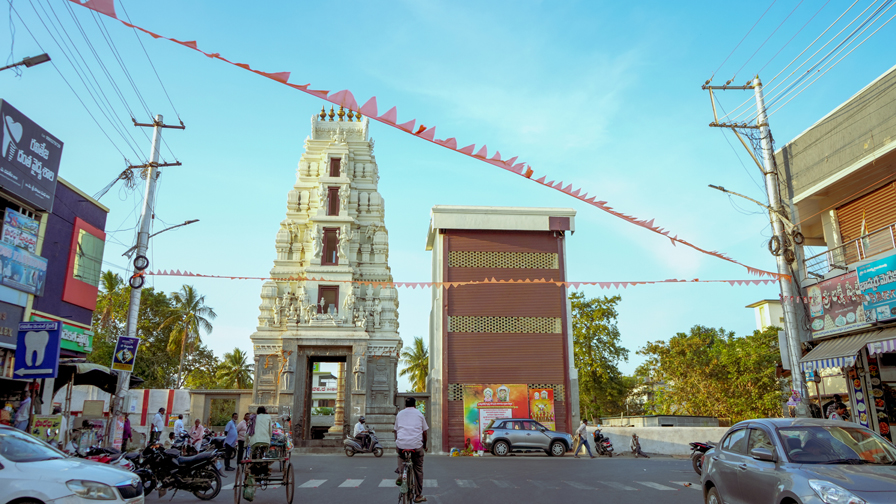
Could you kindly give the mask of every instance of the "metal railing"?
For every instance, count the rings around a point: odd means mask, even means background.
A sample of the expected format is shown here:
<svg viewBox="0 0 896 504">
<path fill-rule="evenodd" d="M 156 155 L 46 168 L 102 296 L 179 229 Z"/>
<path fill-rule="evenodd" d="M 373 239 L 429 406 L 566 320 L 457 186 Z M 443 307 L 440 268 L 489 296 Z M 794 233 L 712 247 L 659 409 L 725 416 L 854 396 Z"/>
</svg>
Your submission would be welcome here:
<svg viewBox="0 0 896 504">
<path fill-rule="evenodd" d="M 807 273 L 821 276 L 835 269 L 847 270 L 848 265 L 861 261 L 889 250 L 896 249 L 896 224 L 890 224 L 837 247 L 805 259 L 804 266 Z"/>
</svg>

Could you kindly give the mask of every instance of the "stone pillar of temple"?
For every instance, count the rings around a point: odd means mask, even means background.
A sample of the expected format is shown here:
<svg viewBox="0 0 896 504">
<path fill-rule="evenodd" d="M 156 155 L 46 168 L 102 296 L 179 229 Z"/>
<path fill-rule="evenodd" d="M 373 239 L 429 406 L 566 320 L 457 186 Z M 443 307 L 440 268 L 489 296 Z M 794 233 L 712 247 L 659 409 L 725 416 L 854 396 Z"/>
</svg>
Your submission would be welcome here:
<svg viewBox="0 0 896 504">
<path fill-rule="evenodd" d="M 335 434 L 341 437 L 344 427 L 344 403 L 345 399 L 344 390 L 345 363 L 340 362 L 337 377 L 337 394 L 334 412 L 335 413 L 334 424 L 329 430 L 329 434 Z"/>
</svg>

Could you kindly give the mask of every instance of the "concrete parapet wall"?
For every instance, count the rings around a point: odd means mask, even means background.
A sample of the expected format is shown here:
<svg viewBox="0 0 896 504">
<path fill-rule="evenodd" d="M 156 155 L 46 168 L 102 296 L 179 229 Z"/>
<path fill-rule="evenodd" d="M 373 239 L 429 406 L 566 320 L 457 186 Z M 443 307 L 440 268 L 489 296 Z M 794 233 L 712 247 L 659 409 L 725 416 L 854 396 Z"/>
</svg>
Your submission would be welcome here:
<svg viewBox="0 0 896 504">
<path fill-rule="evenodd" d="M 643 453 L 649 454 L 678 455 L 691 455 L 689 443 L 698 441 L 703 442 L 710 441 L 717 444 L 729 428 L 725 427 L 601 427 L 601 433 L 612 441 L 616 453 L 630 453 L 630 442 L 633 433 L 638 435 Z M 588 427 L 589 437 L 589 443 L 593 443 L 593 433 L 596 427 Z"/>
</svg>

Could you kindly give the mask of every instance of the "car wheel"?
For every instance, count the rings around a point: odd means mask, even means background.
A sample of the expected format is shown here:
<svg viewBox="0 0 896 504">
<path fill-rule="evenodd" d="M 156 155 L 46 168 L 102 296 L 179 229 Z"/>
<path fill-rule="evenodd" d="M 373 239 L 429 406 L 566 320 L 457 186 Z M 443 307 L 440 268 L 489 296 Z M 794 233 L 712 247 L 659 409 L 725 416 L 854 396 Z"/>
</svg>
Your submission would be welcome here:
<svg viewBox="0 0 896 504">
<path fill-rule="evenodd" d="M 702 474 L 703 453 L 695 453 L 691 458 L 694 471 L 699 475 L 703 475 Z"/>
<path fill-rule="evenodd" d="M 709 490 L 706 495 L 705 504 L 722 504 L 722 501 L 720 497 L 716 488 L 712 486 Z"/>
<path fill-rule="evenodd" d="M 493 450 L 494 454 L 501 457 L 506 456 L 511 452 L 510 447 L 508 443 L 504 441 L 499 441 L 494 444 Z"/>
<path fill-rule="evenodd" d="M 566 451 L 566 447 L 562 442 L 558 441 L 554 441 L 550 446 L 550 454 L 553 456 L 563 456 Z"/>
</svg>

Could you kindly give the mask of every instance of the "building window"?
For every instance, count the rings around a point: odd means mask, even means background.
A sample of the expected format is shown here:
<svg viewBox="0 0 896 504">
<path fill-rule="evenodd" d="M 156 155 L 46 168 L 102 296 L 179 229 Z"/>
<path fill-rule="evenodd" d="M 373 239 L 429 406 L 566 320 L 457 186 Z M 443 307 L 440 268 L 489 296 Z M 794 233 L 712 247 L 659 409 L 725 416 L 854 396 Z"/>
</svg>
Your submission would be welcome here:
<svg viewBox="0 0 896 504">
<path fill-rule="evenodd" d="M 339 216 L 339 187 L 328 187 L 327 192 L 327 216 Z"/>
<path fill-rule="evenodd" d="M 64 283 L 62 300 L 93 311 L 96 306 L 104 249 L 105 233 L 87 223 L 77 216 L 75 219 L 67 269 L 68 273 Z"/>
<path fill-rule="evenodd" d="M 332 309 L 335 313 L 337 309 L 338 303 L 339 286 L 319 286 L 318 313 L 329 313 L 332 305 Z"/>
<path fill-rule="evenodd" d="M 341 158 L 330 158 L 329 175 L 331 177 L 339 177 L 340 169 Z"/>
<path fill-rule="evenodd" d="M 338 265 L 338 256 L 337 252 L 338 244 L 338 228 L 324 228 L 323 235 L 322 265 Z"/>
</svg>

